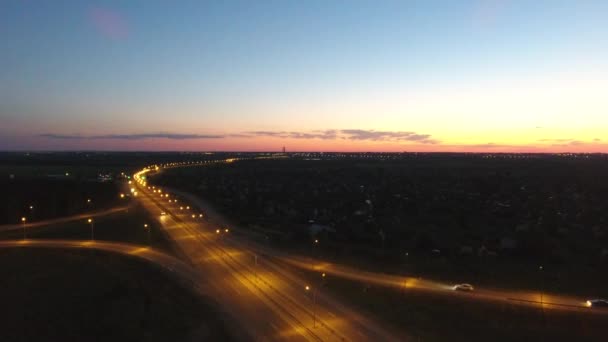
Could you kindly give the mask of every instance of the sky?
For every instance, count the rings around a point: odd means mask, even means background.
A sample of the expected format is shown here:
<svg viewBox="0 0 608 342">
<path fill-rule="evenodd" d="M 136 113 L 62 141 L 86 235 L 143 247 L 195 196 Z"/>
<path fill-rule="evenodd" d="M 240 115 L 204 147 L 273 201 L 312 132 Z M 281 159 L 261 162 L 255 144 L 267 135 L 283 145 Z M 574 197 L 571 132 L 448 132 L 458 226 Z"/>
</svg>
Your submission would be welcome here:
<svg viewBox="0 0 608 342">
<path fill-rule="evenodd" d="M 97 150 L 280 151 L 284 145 L 288 151 L 603 152 L 608 151 L 608 1 L 511 1 L 507 0 L 447 1 L 335 1 L 329 0 L 281 1 L 117 1 L 1 0 L 0 13 L 0 150 Z"/>
</svg>

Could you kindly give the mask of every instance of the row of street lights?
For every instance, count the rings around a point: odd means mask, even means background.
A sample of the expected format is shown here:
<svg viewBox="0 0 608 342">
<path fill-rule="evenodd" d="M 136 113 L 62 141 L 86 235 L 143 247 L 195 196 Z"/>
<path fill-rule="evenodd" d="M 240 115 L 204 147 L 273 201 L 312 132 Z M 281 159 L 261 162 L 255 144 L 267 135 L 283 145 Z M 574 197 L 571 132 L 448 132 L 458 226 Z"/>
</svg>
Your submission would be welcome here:
<svg viewBox="0 0 608 342">
<path fill-rule="evenodd" d="M 311 286 L 307 284 L 304 288 L 307 293 L 312 293 L 312 304 L 313 324 L 313 328 L 315 328 L 317 319 L 316 318 L 316 298 L 317 290 Z M 326 273 L 322 272 L 324 273 L 321 273 L 321 285 L 325 285 L 326 277 Z"/>
</svg>

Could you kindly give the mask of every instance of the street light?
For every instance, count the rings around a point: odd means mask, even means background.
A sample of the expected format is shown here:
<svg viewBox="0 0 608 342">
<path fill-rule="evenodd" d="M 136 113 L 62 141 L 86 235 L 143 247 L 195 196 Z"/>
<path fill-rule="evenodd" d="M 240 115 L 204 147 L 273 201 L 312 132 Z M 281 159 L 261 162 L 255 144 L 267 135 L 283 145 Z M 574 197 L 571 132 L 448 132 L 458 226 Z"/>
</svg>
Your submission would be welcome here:
<svg viewBox="0 0 608 342">
<path fill-rule="evenodd" d="M 544 282 L 543 269 L 544 269 L 542 265 L 538 267 L 540 268 L 539 269 L 541 280 L 540 278 L 541 283 L 540 300 L 541 309 L 543 321 L 543 328 L 544 328 L 546 323 L 544 306 L 543 302 Z"/>
<path fill-rule="evenodd" d="M 310 262 L 311 270 L 314 270 L 314 251 L 315 245 L 318 245 L 319 241 L 318 239 L 314 239 L 313 244 L 311 244 L 311 249 Z"/>
<path fill-rule="evenodd" d="M 148 245 L 151 245 L 151 239 L 150 232 L 150 228 L 149 228 L 147 223 L 144 224 L 144 229 L 147 231 Z"/>
<path fill-rule="evenodd" d="M 21 221 L 23 225 L 23 239 L 26 239 L 26 231 L 25 227 L 27 219 L 26 217 L 21 217 Z"/>
<path fill-rule="evenodd" d="M 306 292 L 312 292 L 313 302 L 312 310 L 313 316 L 313 328 L 317 327 L 316 326 L 316 309 L 315 311 L 316 303 L 316 291 L 309 286 L 307 284 L 305 287 Z"/>
<path fill-rule="evenodd" d="M 90 224 L 91 232 L 91 240 L 94 240 L 94 222 L 92 218 L 90 218 L 86 221 Z"/>
</svg>

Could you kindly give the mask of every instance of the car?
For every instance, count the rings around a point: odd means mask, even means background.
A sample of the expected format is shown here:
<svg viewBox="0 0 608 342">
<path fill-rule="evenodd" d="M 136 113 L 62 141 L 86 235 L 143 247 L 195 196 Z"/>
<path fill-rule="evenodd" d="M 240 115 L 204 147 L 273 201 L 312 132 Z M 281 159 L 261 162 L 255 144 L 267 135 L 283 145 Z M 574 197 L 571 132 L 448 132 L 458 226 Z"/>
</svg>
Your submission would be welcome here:
<svg viewBox="0 0 608 342">
<path fill-rule="evenodd" d="M 608 300 L 606 299 L 591 299 L 586 301 L 586 306 L 589 307 L 608 307 Z"/>
<path fill-rule="evenodd" d="M 166 214 L 167 213 L 163 211 L 162 213 L 161 211 L 161 216 L 165 216 Z"/>
<path fill-rule="evenodd" d="M 474 290 L 474 287 L 470 284 L 465 283 L 461 284 L 457 284 L 452 287 L 453 290 L 458 291 L 462 291 L 469 292 Z"/>
</svg>

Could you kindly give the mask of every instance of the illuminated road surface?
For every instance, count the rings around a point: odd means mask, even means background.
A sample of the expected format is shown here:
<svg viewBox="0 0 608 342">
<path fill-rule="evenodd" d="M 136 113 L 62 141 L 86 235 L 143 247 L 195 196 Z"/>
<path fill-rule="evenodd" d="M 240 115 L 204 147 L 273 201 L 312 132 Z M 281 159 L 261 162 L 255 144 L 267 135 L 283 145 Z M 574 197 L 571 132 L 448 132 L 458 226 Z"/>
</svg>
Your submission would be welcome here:
<svg viewBox="0 0 608 342">
<path fill-rule="evenodd" d="M 257 253 L 249 247 L 230 238 L 230 231 L 226 232 L 226 227 L 214 225 L 199 217 L 200 213 L 195 211 L 184 203 L 168 202 L 173 198 L 139 185 L 137 197 L 148 211 L 157 216 L 164 230 L 187 257 L 194 267 L 207 278 L 207 290 L 247 332 L 251 338 L 258 340 L 369 341 L 407 341 L 405 334 L 392 331 L 333 298 L 319 289 L 321 284 L 321 279 L 316 283 L 309 283 L 283 264 L 260 258 L 255 262 Z"/>
<path fill-rule="evenodd" d="M 132 205 L 125 205 L 103 210 L 96 211 L 53 219 L 44 220 L 31 222 L 14 224 L 0 225 L 0 232 L 3 232 L 15 230 L 20 230 L 25 227 L 26 230 L 30 228 L 35 228 L 43 226 L 82 220 L 89 218 L 103 216 L 128 210 Z"/>
<path fill-rule="evenodd" d="M 544 308 L 551 310 L 580 310 L 593 311 L 603 314 L 608 314 L 608 310 L 586 308 L 585 302 L 589 298 L 585 298 L 549 293 L 533 291 L 481 288 L 476 285 L 474 293 L 466 293 L 452 290 L 453 285 L 416 277 L 408 277 L 376 272 L 363 271 L 352 267 L 296 255 L 283 253 L 256 242 L 254 236 L 250 239 L 240 239 L 238 243 L 247 245 L 249 249 L 271 257 L 275 260 L 300 269 L 313 270 L 319 273 L 325 273 L 333 277 L 339 277 L 371 285 L 414 290 L 428 291 L 440 294 L 460 297 L 472 300 L 491 301 L 502 304 L 506 301 L 513 303 L 540 307 L 541 301 Z M 213 216 L 213 221 L 236 227 L 228 223 L 207 203 L 190 194 L 173 189 L 168 189 L 171 193 L 175 193 L 193 203 L 198 207 L 203 209 L 209 216 Z M 252 235 L 249 231 L 239 230 L 240 235 Z M 237 239 L 231 237 L 231 241 Z"/>
<path fill-rule="evenodd" d="M 189 283 L 193 284 L 200 279 L 200 275 L 195 272 L 189 265 L 174 257 L 154 249 L 145 246 L 126 243 L 105 241 L 89 240 L 71 240 L 49 239 L 22 239 L 20 240 L 8 240 L 0 241 L 0 248 L 13 248 L 17 247 L 34 248 L 73 249 L 77 249 L 100 250 L 138 258 L 163 267 L 167 271 L 177 275 L 180 280 Z"/>
</svg>

